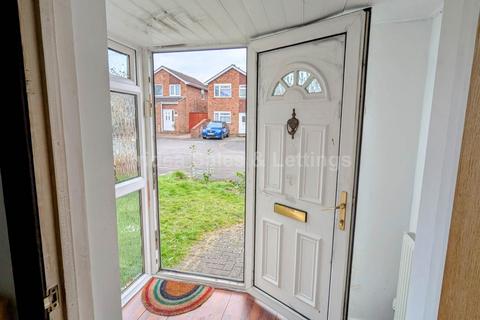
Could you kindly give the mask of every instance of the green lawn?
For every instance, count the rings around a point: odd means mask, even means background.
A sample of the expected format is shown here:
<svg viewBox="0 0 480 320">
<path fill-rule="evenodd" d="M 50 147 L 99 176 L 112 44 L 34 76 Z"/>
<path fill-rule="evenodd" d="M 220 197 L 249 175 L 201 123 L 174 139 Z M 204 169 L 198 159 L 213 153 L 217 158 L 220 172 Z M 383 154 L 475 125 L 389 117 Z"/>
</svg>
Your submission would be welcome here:
<svg viewBox="0 0 480 320">
<path fill-rule="evenodd" d="M 174 173 L 159 177 L 159 189 L 161 236 L 161 248 L 162 268 L 174 268 L 185 256 L 193 244 L 201 239 L 204 234 L 211 231 L 243 222 L 244 216 L 244 191 L 241 185 L 228 181 L 214 181 L 206 182 L 199 180 L 192 180 L 179 173 Z M 123 289 L 142 272 L 142 252 L 140 222 L 140 198 L 138 192 L 117 199 L 117 220 L 119 243 L 121 285 Z"/>
<path fill-rule="evenodd" d="M 224 227 L 242 223 L 244 218 L 244 191 L 235 183 L 228 181 L 211 181 L 206 183 L 200 180 L 194 180 L 186 178 L 179 178 L 174 174 L 159 177 L 160 227 L 162 268 L 174 268 L 185 257 L 190 247 L 206 233 Z"/>
</svg>

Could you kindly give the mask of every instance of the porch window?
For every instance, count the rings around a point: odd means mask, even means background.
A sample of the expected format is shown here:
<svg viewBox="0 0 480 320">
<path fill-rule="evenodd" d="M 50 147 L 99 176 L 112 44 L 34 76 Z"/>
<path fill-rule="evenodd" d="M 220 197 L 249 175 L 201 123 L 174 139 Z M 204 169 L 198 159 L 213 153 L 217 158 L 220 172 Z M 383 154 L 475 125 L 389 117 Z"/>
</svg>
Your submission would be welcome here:
<svg viewBox="0 0 480 320">
<path fill-rule="evenodd" d="M 142 262 L 144 258 L 142 239 L 143 236 L 141 218 L 142 217 L 141 192 L 137 191 L 116 198 L 116 203 L 118 239 L 119 259 L 121 271 L 120 274 L 120 280 L 121 288 L 124 289 L 144 272 L 144 266 Z"/>
<path fill-rule="evenodd" d="M 228 98 L 232 96 L 231 84 L 214 84 L 214 97 L 219 98 Z"/>
<path fill-rule="evenodd" d="M 109 71 L 111 75 L 117 76 L 128 79 L 130 74 L 129 63 L 129 56 L 125 54 L 119 52 L 112 49 L 108 49 Z"/>
<path fill-rule="evenodd" d="M 123 47 L 109 40 L 110 97 L 110 102 L 112 121 L 113 163 L 113 172 L 115 180 L 115 194 L 120 274 L 120 283 L 122 292 L 127 292 L 129 287 L 146 271 L 144 244 L 147 240 L 148 232 L 144 233 L 149 227 L 146 217 L 148 208 L 146 204 L 147 195 L 146 186 L 145 148 L 144 123 L 142 117 L 141 88 L 136 84 L 135 79 L 136 62 L 134 49 Z M 112 54 L 111 44 L 118 51 Z M 155 87 L 156 94 L 158 89 Z"/>
<path fill-rule="evenodd" d="M 246 85 L 240 85 L 239 88 L 239 97 L 244 99 L 245 97 L 246 99 Z"/>
<path fill-rule="evenodd" d="M 230 124 L 231 122 L 231 112 L 221 111 L 215 111 L 214 114 L 214 121 L 220 121 L 225 122 Z"/>
<path fill-rule="evenodd" d="M 172 84 L 170 85 L 169 86 L 169 95 L 172 96 L 181 96 L 181 88 L 180 84 Z"/>
<path fill-rule="evenodd" d="M 155 84 L 155 96 L 159 96 L 159 97 L 163 96 L 163 85 L 159 85 Z"/>
<path fill-rule="evenodd" d="M 112 91 L 110 95 L 111 102 L 112 124 L 114 167 L 115 181 L 117 183 L 137 177 L 139 173 L 138 135 L 137 128 L 137 107 L 136 95 Z"/>
<path fill-rule="evenodd" d="M 114 41 L 109 40 L 108 45 L 108 67 L 111 78 L 122 81 L 129 80 L 136 83 L 136 59 L 135 50 L 132 49 Z"/>
</svg>

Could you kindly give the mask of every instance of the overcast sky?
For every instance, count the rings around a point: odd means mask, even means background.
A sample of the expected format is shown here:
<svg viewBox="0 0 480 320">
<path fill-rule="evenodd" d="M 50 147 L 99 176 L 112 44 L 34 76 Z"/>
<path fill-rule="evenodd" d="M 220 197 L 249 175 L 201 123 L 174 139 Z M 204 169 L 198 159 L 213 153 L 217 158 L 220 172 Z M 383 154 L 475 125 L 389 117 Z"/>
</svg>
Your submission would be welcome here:
<svg viewBox="0 0 480 320">
<path fill-rule="evenodd" d="M 228 66 L 234 64 L 246 72 L 246 49 L 242 48 L 240 49 L 232 49 L 212 50 L 168 53 L 158 53 L 154 54 L 154 68 L 156 69 L 162 65 L 186 74 L 194 77 L 203 82 L 204 82 Z"/>
</svg>

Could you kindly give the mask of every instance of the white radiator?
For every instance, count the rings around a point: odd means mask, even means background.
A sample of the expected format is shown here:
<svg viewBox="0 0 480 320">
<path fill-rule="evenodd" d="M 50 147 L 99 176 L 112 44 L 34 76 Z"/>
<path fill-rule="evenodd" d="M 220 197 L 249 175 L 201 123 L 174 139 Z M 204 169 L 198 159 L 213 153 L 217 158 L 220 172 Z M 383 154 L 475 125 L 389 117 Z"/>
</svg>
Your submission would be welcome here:
<svg viewBox="0 0 480 320">
<path fill-rule="evenodd" d="M 406 311 L 408 290 L 410 279 L 412 260 L 415 242 L 415 233 L 405 233 L 403 237 L 403 241 L 401 253 L 400 264 L 397 288 L 396 297 L 393 302 L 394 316 L 394 320 L 404 320 L 406 315 Z"/>
</svg>

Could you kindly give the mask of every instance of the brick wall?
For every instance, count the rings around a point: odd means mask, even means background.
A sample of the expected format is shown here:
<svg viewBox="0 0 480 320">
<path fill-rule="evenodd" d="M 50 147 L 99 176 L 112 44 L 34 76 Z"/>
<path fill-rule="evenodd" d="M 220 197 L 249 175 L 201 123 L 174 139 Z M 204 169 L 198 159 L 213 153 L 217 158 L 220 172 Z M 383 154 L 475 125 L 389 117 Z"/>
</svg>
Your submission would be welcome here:
<svg viewBox="0 0 480 320">
<path fill-rule="evenodd" d="M 201 93 L 201 89 L 195 88 L 197 87 L 187 86 L 186 94 L 187 108 L 188 112 L 207 112 L 207 94 L 206 89 L 203 95 Z"/>
<path fill-rule="evenodd" d="M 238 134 L 239 120 L 239 112 L 245 112 L 246 106 L 246 99 L 242 98 L 239 98 L 239 86 L 242 84 L 246 84 L 246 76 L 232 68 L 212 81 L 208 85 L 208 113 L 209 119 L 214 119 L 214 111 L 220 111 L 231 112 L 231 122 L 229 126 L 231 134 L 236 135 Z M 222 83 L 230 83 L 232 87 L 232 96 L 229 98 L 218 98 L 214 97 L 214 84 L 219 84 Z"/>
<path fill-rule="evenodd" d="M 180 84 L 181 86 L 181 95 L 184 95 L 187 86 L 179 79 L 172 75 L 168 72 L 164 70 L 160 70 L 159 72 L 155 73 L 154 78 L 154 83 L 163 85 L 163 96 L 169 96 L 169 85 L 172 84 Z"/>
</svg>

